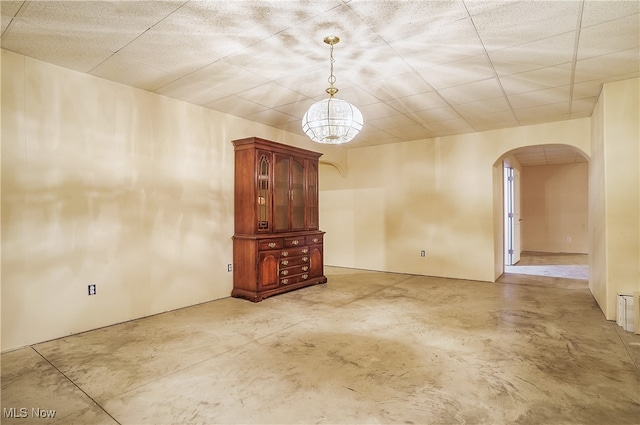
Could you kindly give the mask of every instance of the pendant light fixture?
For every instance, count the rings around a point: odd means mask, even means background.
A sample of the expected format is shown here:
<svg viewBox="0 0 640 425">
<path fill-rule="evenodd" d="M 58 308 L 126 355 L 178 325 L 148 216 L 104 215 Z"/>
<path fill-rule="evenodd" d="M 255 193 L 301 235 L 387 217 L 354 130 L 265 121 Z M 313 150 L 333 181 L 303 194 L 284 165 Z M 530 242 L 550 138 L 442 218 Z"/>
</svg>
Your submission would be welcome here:
<svg viewBox="0 0 640 425">
<path fill-rule="evenodd" d="M 323 41 L 330 46 L 330 74 L 328 81 L 330 85 L 325 91 L 329 94 L 329 98 L 314 103 L 304 115 L 302 121 L 302 128 L 305 133 L 312 140 L 319 143 L 328 144 L 340 144 L 349 142 L 359 133 L 363 126 L 364 121 L 361 113 L 358 108 L 343 100 L 333 97 L 339 91 L 334 85 L 336 79 L 333 73 L 333 46 L 341 40 L 335 36 L 327 36 Z"/>
</svg>

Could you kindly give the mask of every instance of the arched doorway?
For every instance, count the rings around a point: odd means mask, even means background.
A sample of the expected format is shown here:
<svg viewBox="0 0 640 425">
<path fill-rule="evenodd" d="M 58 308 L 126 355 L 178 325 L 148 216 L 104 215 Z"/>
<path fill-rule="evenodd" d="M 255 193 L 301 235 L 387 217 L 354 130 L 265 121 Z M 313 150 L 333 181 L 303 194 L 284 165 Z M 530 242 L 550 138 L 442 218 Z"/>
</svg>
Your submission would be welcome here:
<svg viewBox="0 0 640 425">
<path fill-rule="evenodd" d="M 496 256 L 502 254 L 501 273 L 525 274 L 588 280 L 588 191 L 589 164 L 587 156 L 577 148 L 569 145 L 551 144 L 522 147 L 509 151 L 500 157 L 493 167 L 504 169 L 500 211 L 495 210 L 495 214 L 500 214 L 503 229 L 501 238 L 496 237 Z M 514 179 L 517 174 L 521 180 L 510 188 L 508 179 Z M 514 186 L 520 193 L 513 193 Z"/>
</svg>

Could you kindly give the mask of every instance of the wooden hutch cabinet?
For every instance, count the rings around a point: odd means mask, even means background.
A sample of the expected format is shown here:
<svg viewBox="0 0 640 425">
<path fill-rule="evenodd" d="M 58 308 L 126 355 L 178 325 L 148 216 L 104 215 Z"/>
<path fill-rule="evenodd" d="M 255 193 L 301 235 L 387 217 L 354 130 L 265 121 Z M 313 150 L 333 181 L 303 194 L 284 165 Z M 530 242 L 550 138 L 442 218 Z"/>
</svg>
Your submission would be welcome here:
<svg viewBox="0 0 640 425">
<path fill-rule="evenodd" d="M 270 296 L 311 285 L 328 282 L 323 270 L 323 232 L 319 230 L 318 186 L 318 160 L 322 154 L 254 137 L 232 141 L 235 148 L 235 225 L 233 241 L 234 285 L 232 296 L 244 298 L 256 302 Z"/>
</svg>

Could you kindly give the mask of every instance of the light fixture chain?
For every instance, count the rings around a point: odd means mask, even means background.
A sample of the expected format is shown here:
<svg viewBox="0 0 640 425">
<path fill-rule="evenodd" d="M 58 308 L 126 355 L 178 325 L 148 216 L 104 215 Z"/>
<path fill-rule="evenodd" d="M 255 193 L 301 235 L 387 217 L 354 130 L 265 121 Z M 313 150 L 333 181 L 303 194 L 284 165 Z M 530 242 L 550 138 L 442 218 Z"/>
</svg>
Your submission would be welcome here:
<svg viewBox="0 0 640 425">
<path fill-rule="evenodd" d="M 335 60 L 333 56 L 333 44 L 330 44 L 330 76 L 328 80 L 328 81 L 332 87 L 336 81 L 336 79 L 334 75 L 334 64 Z"/>
</svg>

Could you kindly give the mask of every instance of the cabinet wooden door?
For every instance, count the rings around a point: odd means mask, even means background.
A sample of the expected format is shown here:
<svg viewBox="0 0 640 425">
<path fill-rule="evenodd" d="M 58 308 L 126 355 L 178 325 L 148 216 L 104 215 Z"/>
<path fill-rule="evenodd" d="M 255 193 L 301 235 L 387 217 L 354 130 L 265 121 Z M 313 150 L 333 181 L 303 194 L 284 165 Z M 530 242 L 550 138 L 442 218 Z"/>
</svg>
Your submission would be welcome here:
<svg viewBox="0 0 640 425">
<path fill-rule="evenodd" d="M 318 277 L 323 275 L 323 260 L 322 245 L 311 245 L 309 253 L 309 260 L 310 264 L 309 275 L 310 278 Z"/>
<path fill-rule="evenodd" d="M 279 282 L 278 269 L 279 251 L 263 251 L 259 253 L 258 268 L 258 289 L 266 289 L 278 286 Z"/>
</svg>

